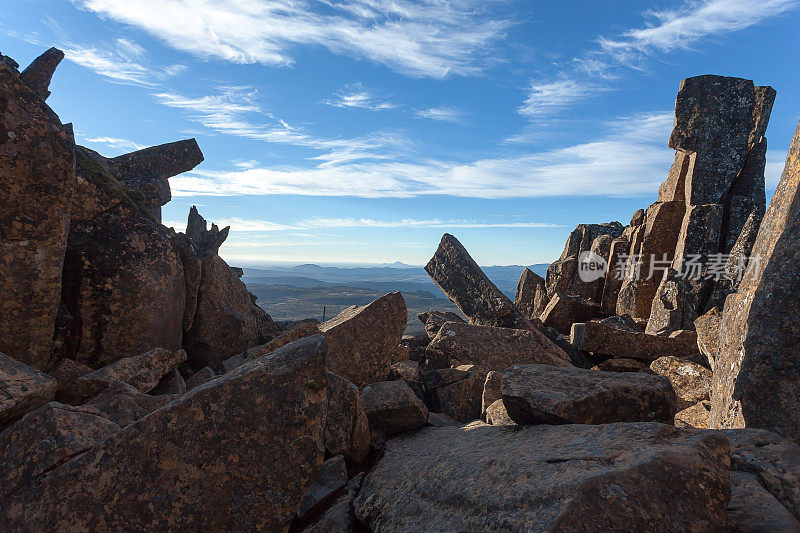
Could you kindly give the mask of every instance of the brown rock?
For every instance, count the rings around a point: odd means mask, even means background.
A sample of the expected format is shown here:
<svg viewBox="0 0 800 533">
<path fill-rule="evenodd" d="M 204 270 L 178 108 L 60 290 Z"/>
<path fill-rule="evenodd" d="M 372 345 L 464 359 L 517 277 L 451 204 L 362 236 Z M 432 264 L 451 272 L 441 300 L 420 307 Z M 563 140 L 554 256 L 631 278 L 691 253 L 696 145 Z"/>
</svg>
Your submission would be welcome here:
<svg viewBox="0 0 800 533">
<path fill-rule="evenodd" d="M 649 531 L 661 524 L 675 531 L 723 530 L 730 492 L 727 441 L 719 435 L 684 432 L 658 423 L 516 427 L 486 426 L 428 428 L 415 435 L 389 442 L 375 467 L 366 478 L 354 505 L 356 517 L 373 531 L 403 531 L 426 530 L 449 531 Z"/>
<path fill-rule="evenodd" d="M 516 425 L 509 415 L 503 403 L 502 399 L 497 400 L 487 407 L 486 412 L 486 422 L 491 425 L 500 426 L 505 426 Z"/>
<path fill-rule="evenodd" d="M 166 395 L 152 396 L 141 392 L 126 383 L 117 381 L 110 384 L 107 389 L 84 405 L 96 409 L 108 419 L 121 427 L 127 426 L 159 408 L 174 399 L 178 395 Z"/>
<path fill-rule="evenodd" d="M 176 233 L 171 236 L 172 243 L 180 258 L 184 270 L 185 300 L 182 326 L 183 332 L 187 332 L 191 329 L 197 307 L 198 294 L 202 277 L 202 263 L 190 241 L 184 233 Z"/>
<path fill-rule="evenodd" d="M 53 75 L 57 67 L 64 57 L 64 53 L 60 50 L 56 48 L 50 48 L 34 60 L 25 70 L 20 73 L 20 80 L 24 83 L 43 101 L 47 99 L 50 95 L 49 86 Z"/>
<path fill-rule="evenodd" d="M 458 369 L 440 369 L 423 373 L 422 378 L 432 411 L 441 413 L 450 418 L 463 422 L 468 422 L 480 418 L 483 387 L 485 379 L 482 374 L 471 371 Z"/>
<path fill-rule="evenodd" d="M 417 429 L 427 424 L 428 411 L 423 403 L 403 381 L 386 381 L 366 385 L 361 392 L 361 403 L 369 421 L 369 425 L 373 441 L 379 441 L 387 437 Z"/>
<path fill-rule="evenodd" d="M 0 352 L 0 428 L 4 427 L 29 412 L 35 410 L 53 399 L 56 393 L 58 385 L 55 379 Z"/>
<path fill-rule="evenodd" d="M 740 533 L 776 533 L 780 532 L 793 533 L 800 531 L 800 524 L 784 506 L 762 487 L 757 476 L 740 472 L 731 472 L 731 497 L 727 514 L 727 527 L 726 531 Z"/>
<path fill-rule="evenodd" d="M 285 530 L 300 506 L 301 498 L 311 484 L 323 460 L 322 430 L 325 400 L 325 339 L 316 335 L 294 343 L 193 390 L 133 424 L 78 457 L 54 469 L 4 500 L 0 510 L 0 521 L 12 529 L 111 530 L 188 530 L 200 528 L 238 530 Z"/>
<path fill-rule="evenodd" d="M 798 340 L 800 317 L 797 312 L 797 299 L 800 292 L 800 263 L 796 259 L 800 244 L 800 128 L 798 127 L 791 145 L 782 177 L 765 216 L 751 254 L 760 259 L 758 268 L 748 268 L 737 293 L 727 298 L 720 330 L 719 354 L 715 367 L 712 401 L 711 424 L 714 428 L 754 427 L 769 429 L 790 439 L 800 440 L 800 410 L 796 408 L 800 392 L 800 344 Z"/>
<path fill-rule="evenodd" d="M 346 492 L 333 501 L 317 520 L 302 530 L 305 533 L 353 533 L 358 526 L 353 519 L 352 506 L 352 502 L 357 494 L 364 476 L 363 472 L 354 477 L 347 485 Z"/>
<path fill-rule="evenodd" d="M 485 419 L 487 408 L 496 401 L 502 398 L 501 392 L 502 382 L 502 373 L 498 371 L 491 371 L 487 373 L 482 393 L 481 406 L 481 419 Z"/>
<path fill-rule="evenodd" d="M 81 404 L 87 399 L 85 395 L 83 384 L 77 381 L 80 376 L 90 373 L 93 369 L 81 363 L 66 358 L 59 361 L 59 365 L 49 374 L 58 381 L 58 387 L 55 398 L 59 402 L 69 404 Z"/>
<path fill-rule="evenodd" d="M 272 337 L 275 328 L 269 315 L 253 303 L 244 283 L 234 275 L 229 266 L 217 255 L 205 253 L 201 256 L 202 264 L 202 279 L 199 291 L 197 308 L 191 328 L 184 337 L 184 346 L 189 355 L 189 362 L 192 368 L 199 369 L 206 365 L 217 371 L 222 371 L 222 361 L 255 346 L 262 344 Z"/>
<path fill-rule="evenodd" d="M 389 375 L 389 380 L 420 381 L 419 364 L 417 361 L 409 360 L 405 360 L 392 364 Z"/>
<path fill-rule="evenodd" d="M 469 319 L 471 324 L 504 327 L 528 329 L 532 327 L 530 323 L 514 305 L 489 279 L 458 240 L 450 234 L 444 234 L 437 250 L 433 257 L 425 267 L 426 272 L 450 300 L 454 302 Z"/>
<path fill-rule="evenodd" d="M 597 370 L 611 372 L 649 372 L 649 366 L 644 362 L 635 359 L 625 358 L 611 358 L 590 368 L 593 370 Z"/>
<path fill-rule="evenodd" d="M 348 480 L 347 469 L 345 462 L 345 458 L 341 455 L 337 455 L 325 461 L 319 470 L 316 478 L 303 497 L 300 507 L 297 513 L 298 519 L 303 520 L 321 509 L 330 498 L 346 485 Z"/>
<path fill-rule="evenodd" d="M 185 381 L 177 368 L 175 368 L 166 374 L 149 394 L 156 395 L 179 395 L 185 393 L 187 389 Z"/>
<path fill-rule="evenodd" d="M 320 333 L 316 322 L 306 322 L 290 330 L 283 333 L 266 343 L 249 349 L 242 355 L 243 360 L 251 360 L 272 352 L 285 345 L 300 339 Z"/>
<path fill-rule="evenodd" d="M 67 348 L 68 357 L 96 368 L 142 353 L 155 347 L 177 350 L 181 348 L 184 303 L 186 299 L 183 266 L 165 228 L 119 205 L 89 220 L 73 222 L 70 226 L 64 269 L 63 302 L 76 321 Z"/>
<path fill-rule="evenodd" d="M 121 427 L 106 418 L 94 408 L 88 406 L 74 407 L 55 402 L 51 402 L 26 415 L 0 434 L 0 499 L 12 494 L 31 481 L 44 475 L 49 471 L 73 457 L 86 451 L 119 431 Z"/>
<path fill-rule="evenodd" d="M 668 378 L 642 373 L 625 373 L 596 371 L 577 368 L 560 368 L 547 365 L 516 365 L 504 370 L 501 390 L 503 402 L 512 420 L 519 424 L 601 424 L 615 422 L 655 421 L 672 423 L 676 412 L 676 397 Z"/>
<path fill-rule="evenodd" d="M 569 296 L 556 294 L 550 300 L 541 314 L 540 318 L 544 325 L 553 328 L 560 333 L 569 334 L 572 324 L 578 322 L 587 322 L 595 318 L 606 316 L 600 305 L 591 301 L 578 296 Z"/>
<path fill-rule="evenodd" d="M 356 386 L 346 379 L 331 372 L 327 372 L 327 397 L 328 405 L 324 428 L 324 441 L 326 449 L 333 455 L 343 455 L 352 464 L 362 464 L 369 452 L 370 436 L 370 429 L 367 417 L 362 407 L 359 391 Z"/>
<path fill-rule="evenodd" d="M 712 378 L 712 372 L 707 368 L 699 364 L 672 356 L 664 356 L 652 362 L 649 368 L 657 374 L 667 377 L 670 381 L 678 397 L 678 410 L 682 410 L 699 402 L 710 399 L 710 394 Z"/>
<path fill-rule="evenodd" d="M 407 313 L 404 299 L 398 291 L 386 295 L 365 306 L 345 309 L 336 317 L 320 325 L 319 330 L 325 335 L 329 345 L 328 364 L 329 370 L 350 380 L 358 387 L 362 387 L 366 384 L 387 379 L 395 351 L 401 340 L 406 325 Z"/>
<path fill-rule="evenodd" d="M 618 298 L 623 282 L 625 274 L 625 265 L 623 262 L 624 256 L 629 255 L 631 245 L 629 240 L 622 235 L 612 242 L 609 254 L 608 265 L 609 269 L 606 275 L 601 300 L 601 306 L 604 312 L 608 314 L 614 314 L 616 311 Z"/>
<path fill-rule="evenodd" d="M 228 235 L 230 227 L 226 227 L 220 230 L 215 223 L 208 230 L 206 220 L 200 215 L 194 204 L 190 209 L 187 226 L 186 235 L 200 253 L 208 252 L 213 254 L 217 254 L 219 249 L 226 239 Z M 241 278 L 241 273 L 236 276 Z"/>
<path fill-rule="evenodd" d="M 111 383 L 118 381 L 126 383 L 142 393 L 150 392 L 158 385 L 162 378 L 174 369 L 182 362 L 186 360 L 186 354 L 182 349 L 174 352 L 160 348 L 156 348 L 140 355 L 123 359 L 87 374 L 79 376 L 76 380 L 76 387 L 80 392 L 75 393 L 85 400 L 107 388 Z"/>
<path fill-rule="evenodd" d="M 431 342 L 427 349 L 430 358 L 443 357 L 452 361 L 457 361 L 461 364 L 472 364 L 484 374 L 491 370 L 500 370 L 515 363 L 541 363 L 562 366 L 571 366 L 567 354 L 537 330 L 526 330 L 485 326 L 477 326 L 458 323 L 447 323 Z"/>
<path fill-rule="evenodd" d="M 71 125 L 63 125 L 56 114 L 40 99 L 41 83 L 34 90 L 24 82 L 9 60 L 0 63 L 0 146 L 0 225 L 0 352 L 12 354 L 18 360 L 35 368 L 46 370 L 53 366 L 51 355 L 55 321 L 61 293 L 61 282 L 72 192 L 75 180 L 73 135 Z"/>
<path fill-rule="evenodd" d="M 428 420 L 428 425 L 436 427 L 453 426 L 459 426 L 462 424 L 460 422 L 449 417 L 443 414 L 429 411 Z"/>
<path fill-rule="evenodd" d="M 710 415 L 710 402 L 704 400 L 682 410 L 675 414 L 675 427 L 690 428 L 706 429 L 709 427 Z"/>
<path fill-rule="evenodd" d="M 442 325 L 443 325 L 447 322 L 465 322 L 462 317 L 454 313 L 431 310 L 418 315 L 418 317 L 425 325 L 425 329 L 428 339 L 433 339 L 438 333 Z"/>
<path fill-rule="evenodd" d="M 583 324 L 573 324 L 570 340 L 571 344 L 579 349 L 609 357 L 619 357 L 637 359 L 650 362 L 664 356 L 675 356 L 694 361 L 698 361 L 700 357 L 695 333 L 683 330 L 674 332 L 668 336 L 659 336 L 619 329 L 597 322 L 590 322 Z"/>
<path fill-rule="evenodd" d="M 214 371 L 209 367 L 204 367 L 196 372 L 190 377 L 185 381 L 187 391 L 190 390 L 207 382 L 213 379 L 215 379 L 216 375 Z"/>
<path fill-rule="evenodd" d="M 515 301 L 515 305 L 525 317 L 531 320 L 539 317 L 549 301 L 544 278 L 526 268 L 523 272 L 517 286 Z"/>
<path fill-rule="evenodd" d="M 722 315 L 716 308 L 713 308 L 705 314 L 695 319 L 694 324 L 697 335 L 698 348 L 712 370 L 715 368 L 716 360 L 718 356 L 720 327 Z"/>
</svg>

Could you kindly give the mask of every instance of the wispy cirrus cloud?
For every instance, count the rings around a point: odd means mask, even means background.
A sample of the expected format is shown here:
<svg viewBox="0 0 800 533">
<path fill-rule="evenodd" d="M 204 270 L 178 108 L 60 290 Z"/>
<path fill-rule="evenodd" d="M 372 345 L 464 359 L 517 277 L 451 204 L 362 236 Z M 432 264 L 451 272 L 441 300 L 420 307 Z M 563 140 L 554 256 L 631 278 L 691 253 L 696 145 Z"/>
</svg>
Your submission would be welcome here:
<svg viewBox="0 0 800 533">
<path fill-rule="evenodd" d="M 364 109 L 374 111 L 378 111 L 396 108 L 399 106 L 386 100 L 377 97 L 360 83 L 350 84 L 335 93 L 333 97 L 323 100 L 323 103 L 330 106 L 341 108 L 347 108 Z"/>
<path fill-rule="evenodd" d="M 447 106 L 441 106 L 439 107 L 432 107 L 424 109 L 419 109 L 415 111 L 415 114 L 420 117 L 435 120 L 447 122 L 461 122 L 465 113 L 455 108 Z"/>
<path fill-rule="evenodd" d="M 575 103 L 609 88 L 608 81 L 618 77 L 622 69 L 640 70 L 644 68 L 649 57 L 691 47 L 702 39 L 742 30 L 800 7 L 800 0 L 764 0 L 756 5 L 750 0 L 686 0 L 679 8 L 665 10 L 651 10 L 644 13 L 645 27 L 626 30 L 613 37 L 599 36 L 596 40 L 596 46 L 562 66 L 554 80 L 539 79 L 533 81 L 526 100 L 519 110 L 521 114 L 536 117 L 561 111 Z"/>
<path fill-rule="evenodd" d="M 491 14 L 495 5 L 478 0 L 410 0 L 402 2 L 391 0 L 330 0 L 322 2 L 286 0 L 127 0 L 71 0 L 80 8 L 143 29 L 174 48 L 206 58 L 215 58 L 238 63 L 260 63 L 268 65 L 291 65 L 298 46 L 319 46 L 334 53 L 373 61 L 410 76 L 443 78 L 451 74 L 472 75 L 481 71 L 492 45 L 500 39 L 511 24 L 510 20 Z"/>
</svg>

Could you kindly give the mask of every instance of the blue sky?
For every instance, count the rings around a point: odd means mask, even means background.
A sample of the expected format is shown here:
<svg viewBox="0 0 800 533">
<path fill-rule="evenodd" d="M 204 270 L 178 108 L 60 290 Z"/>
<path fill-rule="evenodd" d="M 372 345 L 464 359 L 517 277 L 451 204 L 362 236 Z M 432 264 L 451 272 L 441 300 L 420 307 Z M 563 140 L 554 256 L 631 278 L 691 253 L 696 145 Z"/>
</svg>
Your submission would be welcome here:
<svg viewBox="0 0 800 533">
<path fill-rule="evenodd" d="M 678 84 L 682 78 L 703 74 L 742 76 L 779 91 L 768 131 L 767 193 L 774 191 L 800 111 L 800 0 L 609 1 L 417 0 L 0 0 L 0 51 L 24 65 L 49 46 L 58 46 L 68 55 L 55 76 L 48 102 L 66 122 L 74 122 L 77 141 L 108 156 L 185 137 L 196 137 L 207 160 L 192 172 L 172 179 L 173 201 L 164 208 L 164 222 L 183 230 L 190 205 L 196 204 L 207 219 L 233 227 L 221 255 L 235 264 L 270 261 L 425 264 L 445 231 L 458 236 L 480 264 L 534 264 L 556 259 L 570 230 L 578 223 L 628 221 L 634 210 L 652 203 L 675 153 L 666 146 Z"/>
</svg>

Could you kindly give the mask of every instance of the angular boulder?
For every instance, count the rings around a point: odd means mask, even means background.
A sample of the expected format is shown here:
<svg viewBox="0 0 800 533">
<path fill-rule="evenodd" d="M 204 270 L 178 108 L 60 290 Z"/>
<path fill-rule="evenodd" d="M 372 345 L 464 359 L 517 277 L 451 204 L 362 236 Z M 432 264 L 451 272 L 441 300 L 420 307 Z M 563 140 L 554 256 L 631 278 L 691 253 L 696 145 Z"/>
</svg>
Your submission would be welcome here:
<svg viewBox="0 0 800 533">
<path fill-rule="evenodd" d="M 121 427 L 127 426 L 149 414 L 174 399 L 178 395 L 162 395 L 154 396 L 146 394 L 123 382 L 116 381 L 110 384 L 107 389 L 102 392 L 84 405 L 95 409 L 101 413 L 109 420 Z"/>
<path fill-rule="evenodd" d="M 373 441 L 379 442 L 384 438 L 421 428 L 427 424 L 428 411 L 424 404 L 403 381 L 388 381 L 369 384 L 361 390 L 361 403 L 368 419 Z"/>
<path fill-rule="evenodd" d="M 718 355 L 719 345 L 720 325 L 723 317 L 717 308 L 713 308 L 703 315 L 694 320 L 694 325 L 697 336 L 697 342 L 699 350 L 710 368 L 714 370 Z"/>
<path fill-rule="evenodd" d="M 678 400 L 677 408 L 679 411 L 705 400 L 709 400 L 712 380 L 712 372 L 707 368 L 696 363 L 671 356 L 664 356 L 650 363 L 650 369 L 657 374 L 668 378 L 676 393 Z"/>
<path fill-rule="evenodd" d="M 394 354 L 401 341 L 406 325 L 407 313 L 404 299 L 398 291 L 386 295 L 365 306 L 358 307 L 354 306 L 344 310 L 338 316 L 319 325 L 319 329 L 325 336 L 329 345 L 328 362 L 328 370 L 348 379 L 358 387 L 384 380 L 388 377 Z"/>
<path fill-rule="evenodd" d="M 462 244 L 452 235 L 444 234 L 437 250 L 433 257 L 425 267 L 426 272 L 445 294 L 469 319 L 471 324 L 513 328 L 532 328 L 531 323 L 514 305 L 489 279 L 472 258 Z"/>
<path fill-rule="evenodd" d="M 348 480 L 347 469 L 344 456 L 338 455 L 325 461 L 318 472 L 317 476 L 313 483 L 304 496 L 299 509 L 297 513 L 298 519 L 303 520 L 323 507 L 335 493 L 346 485 Z"/>
<path fill-rule="evenodd" d="M 727 514 L 727 532 L 752 533 L 756 532 L 771 533 L 795 533 L 800 531 L 800 524 L 791 513 L 760 484 L 757 476 L 740 472 L 731 472 L 731 498 Z"/>
<path fill-rule="evenodd" d="M 541 321 L 545 326 L 550 327 L 563 334 L 569 334 L 573 323 L 578 323 L 587 322 L 593 319 L 606 316 L 600 305 L 587 299 L 577 296 L 571 296 L 555 294 L 546 305 L 540 316 Z"/>
<path fill-rule="evenodd" d="M 538 318 L 549 301 L 544 278 L 525 267 L 518 283 L 514 302 L 516 306 L 524 316 L 531 320 Z"/>
<path fill-rule="evenodd" d="M 362 407 L 358 388 L 348 380 L 331 372 L 327 372 L 327 409 L 324 427 L 324 439 L 325 447 L 331 455 L 342 455 L 352 464 L 362 464 L 369 452 L 370 436 L 370 429 L 367 417 Z"/>
<path fill-rule="evenodd" d="M 700 356 L 695 333 L 683 330 L 674 332 L 668 336 L 660 336 L 620 329 L 600 322 L 589 322 L 584 324 L 579 323 L 573 324 L 570 339 L 570 343 L 578 349 L 587 351 L 597 355 L 604 355 L 608 357 L 621 357 L 641 360 L 651 362 L 663 356 L 675 356 L 694 361 L 700 360 Z"/>
<path fill-rule="evenodd" d="M 58 386 L 57 381 L 50 376 L 12 358 L 0 352 L 0 428 L 4 427 L 27 413 L 36 409 L 52 400 L 55 396 Z"/>
<path fill-rule="evenodd" d="M 502 398 L 489 405 L 486 410 L 486 421 L 488 424 L 497 426 L 504 425 L 504 426 L 515 425 L 515 423 L 509 415 L 503 403 Z"/>
<path fill-rule="evenodd" d="M 511 419 L 518 424 L 602 424 L 614 422 L 625 422 L 654 421 L 672 423 L 676 412 L 676 395 L 669 381 L 666 377 L 641 373 L 626 373 L 595 371 L 577 368 L 562 368 L 545 365 L 516 365 L 504 370 L 501 390 L 502 400 Z"/>
<path fill-rule="evenodd" d="M 299 508 L 303 496 L 315 478 L 325 453 L 322 440 L 325 402 L 325 339 L 316 335 L 290 344 L 268 356 L 248 363 L 233 372 L 197 388 L 129 426 L 78 457 L 54 469 L 3 500 L 0 510 L 0 521 L 12 529 L 81 530 L 96 529 L 125 530 L 249 529 L 286 530 Z"/>
<path fill-rule="evenodd" d="M 374 468 L 368 474 L 354 503 L 355 516 L 372 531 L 496 531 L 648 531 L 660 524 L 674 531 L 723 530 L 730 493 L 728 443 L 722 435 L 690 433 L 657 423 L 511 427 L 481 425 L 429 428 L 410 436 L 390 441 Z"/>
<path fill-rule="evenodd" d="M 422 377 L 431 410 L 461 422 L 469 422 L 480 418 L 482 396 L 484 381 L 483 374 L 465 370 L 453 369 L 442 369 L 425 372 Z"/>
<path fill-rule="evenodd" d="M 458 315 L 454 313 L 431 310 L 418 315 L 418 317 L 425 325 L 425 331 L 429 339 L 433 339 L 438 333 L 441 326 L 448 322 L 464 322 L 464 320 Z"/>
</svg>

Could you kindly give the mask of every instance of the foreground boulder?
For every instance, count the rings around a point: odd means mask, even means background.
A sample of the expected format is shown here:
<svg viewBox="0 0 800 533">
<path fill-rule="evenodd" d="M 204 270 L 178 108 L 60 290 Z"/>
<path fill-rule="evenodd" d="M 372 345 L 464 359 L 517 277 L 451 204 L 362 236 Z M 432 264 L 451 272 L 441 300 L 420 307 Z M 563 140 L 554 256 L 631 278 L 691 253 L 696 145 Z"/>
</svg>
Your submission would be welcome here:
<svg viewBox="0 0 800 533">
<path fill-rule="evenodd" d="M 407 314 L 405 302 L 400 292 L 395 292 L 386 295 L 365 306 L 359 307 L 354 306 L 344 310 L 336 317 L 320 325 L 319 329 L 325 336 L 328 343 L 328 370 L 346 378 L 360 388 L 368 384 L 384 380 L 388 377 L 393 357 L 401 341 L 406 326 Z"/>
<path fill-rule="evenodd" d="M 529 330 L 470 325 L 457 322 L 451 322 L 444 325 L 428 346 L 426 353 L 429 360 L 441 361 L 444 366 L 467 364 L 474 365 L 476 369 L 483 371 L 483 376 L 489 370 L 501 370 L 513 364 L 538 363 L 560 366 L 571 366 L 568 355 L 537 330 Z"/>
<path fill-rule="evenodd" d="M 655 375 L 627 372 L 623 373 L 598 371 L 575 368 L 560 368 L 547 365 L 516 365 L 503 371 L 501 394 L 503 402 L 511 419 L 518 424 L 601 424 L 614 422 L 658 421 L 672 424 L 676 411 L 676 396 L 668 379 Z"/>
<path fill-rule="evenodd" d="M 366 477 L 354 504 L 355 516 L 373 531 L 626 531 L 649 531 L 660 525 L 674 531 L 722 531 L 729 498 L 728 443 L 720 434 L 689 433 L 656 423 L 589 425 L 511 427 L 485 426 L 428 428 L 417 434 L 389 442 L 377 464 Z"/>
<path fill-rule="evenodd" d="M 747 268 L 738 292 L 726 300 L 720 331 L 719 355 L 715 366 L 711 418 L 712 428 L 754 427 L 768 429 L 796 441 L 800 440 L 800 410 L 797 405 L 800 394 L 800 343 L 798 339 L 800 316 L 797 312 L 797 303 L 800 296 L 800 263 L 796 259 L 800 249 L 800 125 L 791 143 L 782 177 L 765 216 L 752 250 L 752 256 L 760 258 L 758 268 Z"/>
<path fill-rule="evenodd" d="M 676 331 L 667 336 L 654 335 L 617 328 L 606 323 L 594 322 L 573 324 L 570 339 L 570 343 L 578 349 L 593 353 L 595 356 L 620 357 L 635 359 L 651 362 L 661 357 L 668 356 L 674 356 L 689 360 L 697 361 L 701 359 L 700 353 L 697 345 L 697 336 L 695 332 L 684 330 Z"/>
<path fill-rule="evenodd" d="M 260 358 L 193 390 L 128 427 L 87 452 L 21 488 L 0 504 L 0 522 L 12 529 L 65 530 L 182 530 L 203 528 L 237 530 L 282 530 L 287 528 L 324 459 L 323 432 L 325 397 L 325 339 L 320 335 L 295 342 L 266 357 Z"/>
<path fill-rule="evenodd" d="M 800 530 L 800 524 L 784 506 L 761 485 L 757 476 L 740 472 L 731 472 L 731 499 L 727 514 L 727 532 L 734 532 L 795 533 Z"/>
<path fill-rule="evenodd" d="M 367 385 L 361 392 L 361 402 L 368 419 L 373 441 L 380 442 L 383 438 L 410 431 L 425 426 L 428 418 L 428 411 L 424 404 L 414 393 L 404 381 L 387 381 Z"/>
<path fill-rule="evenodd" d="M 71 406 L 55 402 L 50 402 L 27 415 L 0 433 L 0 499 L 4 498 L 31 481 L 47 474 L 52 469 L 119 432 L 120 427 L 91 406 Z"/>
<path fill-rule="evenodd" d="M 515 306 L 489 279 L 458 240 L 450 234 L 444 234 L 437 250 L 433 257 L 424 268 L 432 279 L 469 319 L 471 324 L 526 329 L 531 328 L 531 323 Z"/>
<path fill-rule="evenodd" d="M 54 398 L 58 385 L 55 379 L 0 352 L 0 429 L 29 412 L 34 410 L 48 402 Z"/>
</svg>

